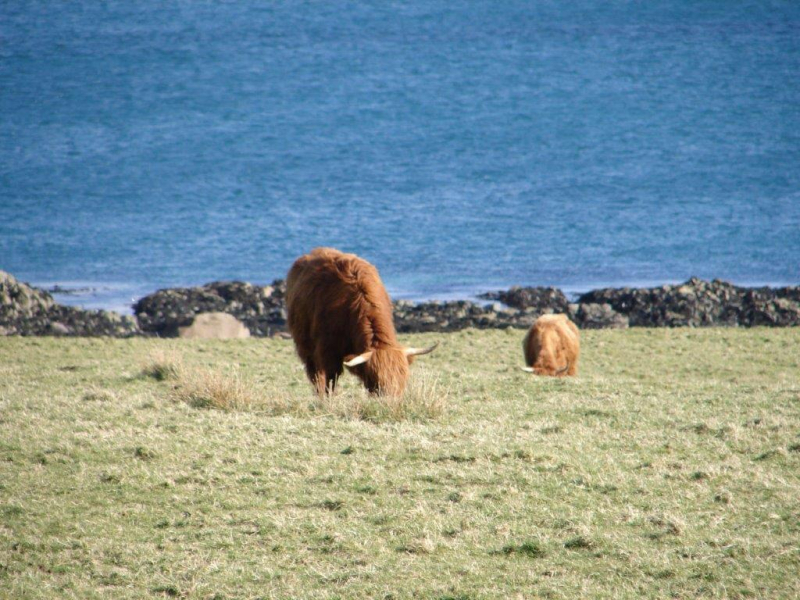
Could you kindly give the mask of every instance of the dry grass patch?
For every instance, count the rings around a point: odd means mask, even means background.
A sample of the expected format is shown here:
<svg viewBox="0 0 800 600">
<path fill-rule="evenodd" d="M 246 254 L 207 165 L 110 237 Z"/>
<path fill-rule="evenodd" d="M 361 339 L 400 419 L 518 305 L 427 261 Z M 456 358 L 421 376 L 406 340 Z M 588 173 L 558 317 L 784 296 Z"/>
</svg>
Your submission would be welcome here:
<svg viewBox="0 0 800 600">
<path fill-rule="evenodd" d="M 406 391 L 402 396 L 382 395 L 372 395 L 360 386 L 338 391 L 322 398 L 316 397 L 311 401 L 310 407 L 313 412 L 333 415 L 344 418 L 380 422 L 394 422 L 406 420 L 418 421 L 437 418 L 442 414 L 452 393 L 450 388 L 442 383 L 439 377 L 426 372 L 420 369 L 410 377 Z"/>
<path fill-rule="evenodd" d="M 196 408 L 208 408 L 229 411 L 256 411 L 276 415 L 289 414 L 297 416 L 324 415 L 347 419 L 377 422 L 419 421 L 437 418 L 442 414 L 451 394 L 450 388 L 442 384 L 439 377 L 420 370 L 411 377 L 403 396 L 371 395 L 355 381 L 342 380 L 343 385 L 334 393 L 321 398 L 314 394 L 312 388 L 304 385 L 299 390 L 291 390 L 278 384 L 258 383 L 241 372 L 238 367 L 230 365 L 214 367 L 192 365 L 178 354 L 160 351 L 154 353 L 142 371 L 145 376 L 173 384 L 169 394 L 175 400 L 184 402 Z"/>
<path fill-rule="evenodd" d="M 196 408 L 213 408 L 223 410 L 248 410 L 254 408 L 260 403 L 260 399 L 252 385 L 244 380 L 237 369 L 231 367 L 227 373 L 216 370 L 191 368 L 180 371 L 173 388 L 171 394 L 176 400 L 183 401 Z"/>
<path fill-rule="evenodd" d="M 196 408 L 208 408 L 228 411 L 237 410 L 260 410 L 275 414 L 293 413 L 297 404 L 287 392 L 263 388 L 255 384 L 243 375 L 237 367 L 229 365 L 219 368 L 204 367 L 190 364 L 182 355 L 174 351 L 157 350 L 151 353 L 150 358 L 141 371 L 143 376 L 159 381 L 172 383 L 170 395 L 174 400 L 184 402 Z"/>
<path fill-rule="evenodd" d="M 182 357 L 174 351 L 160 350 L 155 350 L 150 354 L 150 358 L 142 367 L 141 373 L 144 377 L 148 377 L 160 381 L 165 381 L 178 379 L 183 373 L 185 366 Z"/>
</svg>

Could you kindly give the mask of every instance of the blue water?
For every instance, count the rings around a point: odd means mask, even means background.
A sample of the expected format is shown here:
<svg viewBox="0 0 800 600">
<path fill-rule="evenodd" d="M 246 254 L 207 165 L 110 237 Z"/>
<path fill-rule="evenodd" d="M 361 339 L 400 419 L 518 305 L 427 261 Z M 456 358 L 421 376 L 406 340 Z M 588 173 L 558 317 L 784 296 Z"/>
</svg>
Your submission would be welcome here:
<svg viewBox="0 0 800 600">
<path fill-rule="evenodd" d="M 378 266 L 391 292 L 402 298 L 451 298 L 515 284 L 556 285 L 572 291 L 604 285 L 665 283 L 695 275 L 747 284 L 800 283 L 800 3 L 794 1 L 611 1 L 220 2 L 89 1 L 49 2 L 2 0 L 0 7 L 0 268 L 30 282 L 95 288 L 64 300 L 91 306 L 123 307 L 132 298 L 160 287 L 234 278 L 262 282 L 284 275 L 294 257 L 320 244 L 360 253 Z"/>
</svg>

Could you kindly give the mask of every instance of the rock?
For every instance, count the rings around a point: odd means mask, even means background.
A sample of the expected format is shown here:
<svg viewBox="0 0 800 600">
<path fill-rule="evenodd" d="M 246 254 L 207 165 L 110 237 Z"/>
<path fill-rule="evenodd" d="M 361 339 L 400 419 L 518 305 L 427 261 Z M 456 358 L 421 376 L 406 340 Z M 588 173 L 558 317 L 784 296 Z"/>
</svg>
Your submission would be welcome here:
<svg viewBox="0 0 800 600">
<path fill-rule="evenodd" d="M 50 322 L 48 326 L 51 334 L 57 336 L 66 335 L 70 335 L 72 332 L 69 327 L 59 322 Z"/>
<path fill-rule="evenodd" d="M 184 338 L 211 339 L 240 339 L 250 337 L 250 331 L 244 324 L 230 314 L 219 312 L 214 312 L 210 313 L 203 313 L 196 315 L 191 325 L 184 327 L 179 327 L 178 332 L 179 337 Z"/>
<path fill-rule="evenodd" d="M 535 308 L 539 314 L 552 313 L 568 313 L 568 300 L 561 290 L 551 287 L 523 287 L 515 286 L 506 291 L 488 292 L 478 296 L 483 299 L 497 300 L 513 308 L 522 309 Z"/>
<path fill-rule="evenodd" d="M 114 312 L 85 310 L 56 304 L 48 292 L 34 288 L 17 280 L 10 274 L 0 271 L 0 327 L 9 335 L 21 335 L 25 336 L 42 335 L 102 336 L 125 337 L 142 334 L 133 318 L 121 316 Z"/>
<path fill-rule="evenodd" d="M 629 326 L 629 321 L 627 317 L 618 313 L 608 304 L 601 304 L 587 303 L 585 304 L 580 304 L 575 314 L 574 320 L 579 327 L 583 329 L 627 329 Z"/>
<path fill-rule="evenodd" d="M 50 294 L 73 295 L 82 294 L 95 291 L 95 288 L 88 287 L 70 288 L 65 288 L 59 285 L 55 285 L 43 290 Z"/>
<path fill-rule="evenodd" d="M 198 313 L 220 312 L 230 314 L 244 324 L 253 336 L 264 337 L 275 331 L 286 330 L 286 316 L 284 300 L 285 284 L 282 280 L 276 280 L 269 286 L 260 287 L 244 282 L 214 282 L 198 287 L 160 290 L 141 299 L 134 306 L 134 311 L 140 327 L 144 332 L 165 337 L 177 337 L 180 327 L 189 327 Z"/>
<path fill-rule="evenodd" d="M 628 317 L 631 326 L 654 327 L 758 326 L 800 326 L 800 287 L 774 288 L 742 288 L 720 280 L 705 281 L 693 277 L 680 285 L 667 285 L 655 288 L 634 289 L 628 288 L 595 290 L 580 297 L 579 304 L 609 304 L 615 311 Z"/>
</svg>

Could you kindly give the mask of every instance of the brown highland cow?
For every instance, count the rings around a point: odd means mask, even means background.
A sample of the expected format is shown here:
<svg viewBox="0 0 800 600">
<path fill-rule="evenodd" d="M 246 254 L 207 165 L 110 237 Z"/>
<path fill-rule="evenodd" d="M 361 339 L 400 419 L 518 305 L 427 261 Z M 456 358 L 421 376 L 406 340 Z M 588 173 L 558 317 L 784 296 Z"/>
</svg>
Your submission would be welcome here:
<svg viewBox="0 0 800 600">
<path fill-rule="evenodd" d="M 540 375 L 555 376 L 576 375 L 580 349 L 579 332 L 575 324 L 562 314 L 555 315 L 543 315 L 537 319 L 523 340 L 523 351 L 527 366 L 523 370 Z"/>
<path fill-rule="evenodd" d="M 398 344 L 394 327 L 391 301 L 374 266 L 355 255 L 328 248 L 318 248 L 296 260 L 288 273 L 286 299 L 289 329 L 295 342 L 297 353 L 305 365 L 307 375 L 319 394 L 332 393 L 345 366 L 360 379 L 371 393 L 402 395 L 414 356 L 431 352 L 436 346 L 425 349 L 405 348 Z"/>
</svg>

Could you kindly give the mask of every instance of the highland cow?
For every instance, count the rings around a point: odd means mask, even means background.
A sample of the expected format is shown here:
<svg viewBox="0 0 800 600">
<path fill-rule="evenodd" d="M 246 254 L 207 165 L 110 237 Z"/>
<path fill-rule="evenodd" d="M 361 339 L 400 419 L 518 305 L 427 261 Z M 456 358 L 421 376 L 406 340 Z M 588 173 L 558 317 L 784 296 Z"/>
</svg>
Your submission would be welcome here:
<svg viewBox="0 0 800 600">
<path fill-rule="evenodd" d="M 297 353 L 304 363 L 307 375 L 319 394 L 332 393 L 345 367 L 358 377 L 370 393 L 399 395 L 403 393 L 414 356 L 430 353 L 437 345 L 425 349 L 407 348 L 398 345 L 393 321 L 392 304 L 375 267 L 357 256 L 329 248 L 318 248 L 296 260 L 288 273 L 286 297 L 289 330 L 295 342 Z"/>
<path fill-rule="evenodd" d="M 523 340 L 523 351 L 526 365 L 523 370 L 540 375 L 555 376 L 576 375 L 580 349 L 579 332 L 575 324 L 562 314 L 555 315 L 543 315 L 536 320 Z"/>
</svg>

